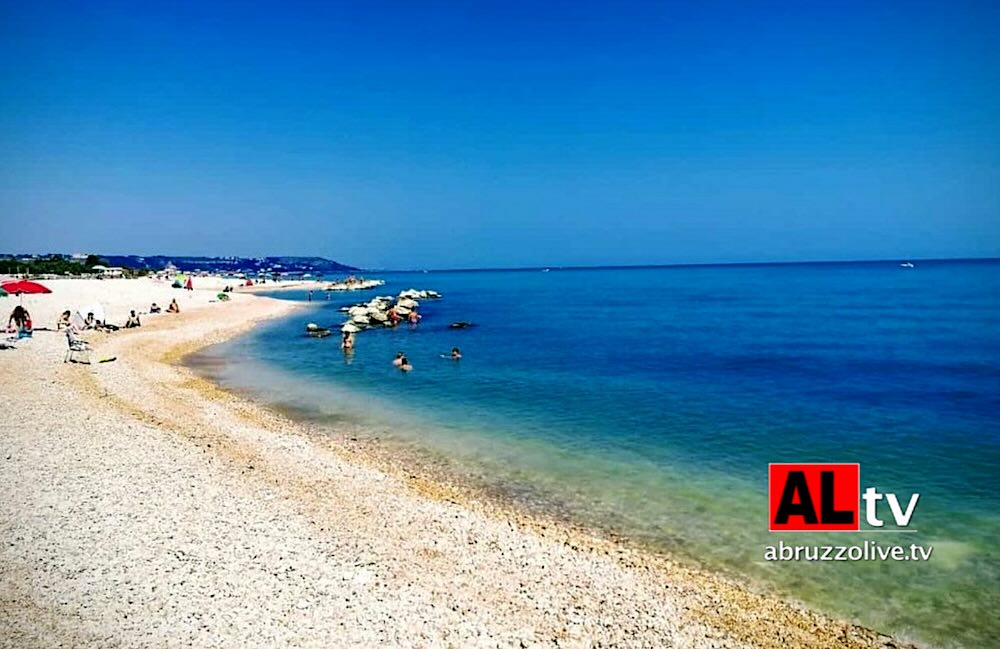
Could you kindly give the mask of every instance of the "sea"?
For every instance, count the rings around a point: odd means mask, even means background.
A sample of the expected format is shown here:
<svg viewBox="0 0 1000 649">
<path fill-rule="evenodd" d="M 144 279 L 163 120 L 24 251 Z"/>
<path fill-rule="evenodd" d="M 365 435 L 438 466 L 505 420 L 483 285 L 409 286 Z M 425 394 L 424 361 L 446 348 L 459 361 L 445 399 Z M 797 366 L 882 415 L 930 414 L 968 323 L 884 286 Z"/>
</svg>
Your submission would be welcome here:
<svg viewBox="0 0 1000 649">
<path fill-rule="evenodd" d="M 376 273 L 386 286 L 363 293 L 313 293 L 309 307 L 200 352 L 189 361 L 219 382 L 340 436 L 348 429 L 431 458 L 450 473 L 535 512 L 546 512 L 743 581 L 751 586 L 909 640 L 940 647 L 996 647 L 1000 631 L 1000 260 L 919 261 L 911 268 L 888 262 Z M 853 534 L 778 534 L 768 532 L 768 464 L 784 462 L 860 463 L 861 485 L 897 494 L 904 505 L 913 492 L 921 495 L 906 532 L 869 530 Z M 412 288 L 440 291 L 442 299 L 421 301 L 421 324 L 361 332 L 353 354 L 341 352 L 338 337 L 310 338 L 304 334 L 306 322 L 340 327 L 341 307 Z M 868 539 L 882 545 L 933 546 L 929 561 L 765 561 L 765 549 L 778 544 L 859 545 Z M 398 351 L 405 352 L 414 370 L 403 374 L 391 362 Z M 308 301 L 306 291 L 274 292 L 281 299 Z M 465 330 L 448 328 L 456 320 L 475 323 Z M 449 359 L 451 348 L 460 347 L 462 360 Z"/>
</svg>

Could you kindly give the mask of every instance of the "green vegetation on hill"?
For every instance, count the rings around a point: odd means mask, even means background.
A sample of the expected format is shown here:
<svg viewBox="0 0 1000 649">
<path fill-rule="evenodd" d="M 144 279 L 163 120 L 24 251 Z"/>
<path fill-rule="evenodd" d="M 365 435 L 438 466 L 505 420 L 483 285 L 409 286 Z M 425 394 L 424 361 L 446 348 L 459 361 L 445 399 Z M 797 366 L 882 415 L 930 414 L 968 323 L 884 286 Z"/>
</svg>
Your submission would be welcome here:
<svg viewBox="0 0 1000 649">
<path fill-rule="evenodd" d="M 50 256 L 27 259 L 12 257 L 0 257 L 0 274 L 61 275 L 77 275 L 94 273 L 92 267 L 96 265 L 108 265 L 100 256 L 90 255 L 82 262 L 78 260 L 57 255 L 48 255 Z M 125 268 L 125 275 L 145 275 L 148 271 L 144 269 L 136 270 Z"/>
</svg>

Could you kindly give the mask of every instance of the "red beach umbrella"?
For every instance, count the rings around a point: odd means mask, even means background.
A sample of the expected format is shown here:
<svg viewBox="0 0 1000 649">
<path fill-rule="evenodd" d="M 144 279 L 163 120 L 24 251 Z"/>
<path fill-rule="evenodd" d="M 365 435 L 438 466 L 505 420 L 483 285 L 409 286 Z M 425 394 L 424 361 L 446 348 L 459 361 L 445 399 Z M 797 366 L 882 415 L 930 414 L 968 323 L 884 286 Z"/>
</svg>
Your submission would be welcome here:
<svg viewBox="0 0 1000 649">
<path fill-rule="evenodd" d="M 50 289 L 39 283 L 25 280 L 5 282 L 0 287 L 8 293 L 17 295 L 28 294 L 45 294 L 53 292 Z"/>
</svg>

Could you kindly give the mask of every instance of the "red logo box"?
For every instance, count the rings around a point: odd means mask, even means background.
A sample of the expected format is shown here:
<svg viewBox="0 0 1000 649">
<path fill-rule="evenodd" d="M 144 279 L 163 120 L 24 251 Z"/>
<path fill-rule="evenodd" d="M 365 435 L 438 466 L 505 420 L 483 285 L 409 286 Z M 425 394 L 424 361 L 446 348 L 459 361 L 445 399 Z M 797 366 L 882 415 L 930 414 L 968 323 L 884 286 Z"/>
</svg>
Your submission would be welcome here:
<svg viewBox="0 0 1000 649">
<path fill-rule="evenodd" d="M 769 467 L 769 531 L 819 532 L 830 531 L 860 531 L 860 465 L 856 463 L 848 464 L 794 464 L 772 463 Z"/>
</svg>

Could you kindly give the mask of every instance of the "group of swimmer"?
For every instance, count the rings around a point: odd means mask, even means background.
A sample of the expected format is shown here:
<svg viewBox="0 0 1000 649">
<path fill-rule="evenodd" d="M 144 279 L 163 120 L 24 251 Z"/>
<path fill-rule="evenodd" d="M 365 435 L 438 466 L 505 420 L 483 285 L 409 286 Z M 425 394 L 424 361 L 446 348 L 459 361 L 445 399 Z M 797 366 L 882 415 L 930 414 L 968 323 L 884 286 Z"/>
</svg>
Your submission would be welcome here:
<svg viewBox="0 0 1000 649">
<path fill-rule="evenodd" d="M 388 326 L 394 327 L 402 321 L 403 317 L 397 310 L 396 306 L 394 305 L 387 311 L 388 321 Z M 406 318 L 410 325 L 417 325 L 422 318 L 416 308 L 412 308 L 407 315 Z"/>
<path fill-rule="evenodd" d="M 309 289 L 307 292 L 307 301 L 312 303 L 313 299 L 313 289 Z M 326 301 L 331 301 L 331 291 L 325 291 L 325 297 Z"/>
<path fill-rule="evenodd" d="M 393 361 L 393 365 L 402 371 L 407 372 L 411 371 L 413 367 L 403 351 L 399 351 Z M 453 347 L 449 356 L 441 356 L 445 358 L 449 358 L 454 361 L 459 361 L 462 357 L 461 350 L 457 347 Z"/>
</svg>

